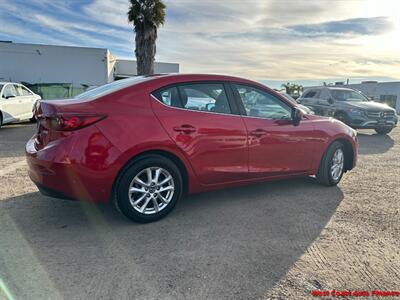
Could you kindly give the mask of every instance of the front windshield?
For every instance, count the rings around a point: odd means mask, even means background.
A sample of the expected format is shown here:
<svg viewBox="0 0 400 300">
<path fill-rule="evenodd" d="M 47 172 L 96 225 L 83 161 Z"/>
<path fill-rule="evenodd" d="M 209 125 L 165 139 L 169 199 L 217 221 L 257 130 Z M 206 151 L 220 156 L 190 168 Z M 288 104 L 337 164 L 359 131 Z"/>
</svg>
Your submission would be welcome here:
<svg viewBox="0 0 400 300">
<path fill-rule="evenodd" d="M 368 99 L 362 94 L 358 92 L 351 90 L 341 90 L 337 89 L 339 90 L 332 90 L 330 91 L 333 98 L 339 101 L 350 101 L 357 102 L 364 101 L 368 101 Z"/>
<path fill-rule="evenodd" d="M 121 80 L 114 81 L 114 82 L 103 85 L 87 91 L 75 96 L 76 99 L 91 99 L 99 97 L 104 95 L 121 89 L 130 86 L 144 81 L 150 77 L 138 76 Z"/>
</svg>

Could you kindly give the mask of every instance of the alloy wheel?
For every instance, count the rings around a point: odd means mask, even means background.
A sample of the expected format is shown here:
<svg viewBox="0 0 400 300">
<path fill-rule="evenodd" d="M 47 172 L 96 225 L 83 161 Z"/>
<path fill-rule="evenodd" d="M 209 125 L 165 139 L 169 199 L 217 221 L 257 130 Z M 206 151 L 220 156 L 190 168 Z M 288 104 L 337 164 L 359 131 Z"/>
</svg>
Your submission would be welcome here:
<svg viewBox="0 0 400 300">
<path fill-rule="evenodd" d="M 148 215 L 158 213 L 167 207 L 174 195 L 175 185 L 172 175 L 166 170 L 160 167 L 149 167 L 139 172 L 133 179 L 130 184 L 128 194 L 129 192 L 129 201 L 133 208 L 140 213 Z"/>
<path fill-rule="evenodd" d="M 332 180 L 337 181 L 341 178 L 340 177 L 342 174 L 344 166 L 344 154 L 342 149 L 341 148 L 337 148 L 332 158 L 331 171 Z"/>
</svg>

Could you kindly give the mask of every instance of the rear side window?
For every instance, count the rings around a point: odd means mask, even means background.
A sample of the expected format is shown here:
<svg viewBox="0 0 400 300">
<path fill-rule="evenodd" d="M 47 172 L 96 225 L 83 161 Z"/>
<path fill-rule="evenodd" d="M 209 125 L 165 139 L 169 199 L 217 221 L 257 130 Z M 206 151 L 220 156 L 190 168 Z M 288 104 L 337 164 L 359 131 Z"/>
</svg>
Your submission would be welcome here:
<svg viewBox="0 0 400 300">
<path fill-rule="evenodd" d="M 170 87 L 172 88 L 167 88 L 156 92 L 155 94 L 154 92 L 154 96 L 165 105 L 180 108 L 182 107 L 178 92 L 178 89 L 175 87 Z"/>
<path fill-rule="evenodd" d="M 184 84 L 159 90 L 153 94 L 159 101 L 166 105 L 190 110 L 210 112 L 231 114 L 231 110 L 223 84 L 219 83 L 198 83 L 194 84 Z"/>
<path fill-rule="evenodd" d="M 320 91 L 318 90 L 312 90 L 307 92 L 306 92 L 304 96 L 302 97 L 305 98 L 318 98 L 320 94 Z"/>
<path fill-rule="evenodd" d="M 7 84 L 4 89 L 3 92 L 3 98 L 15 97 L 17 96 L 17 92 L 14 86 L 15 85 L 9 84 Z"/>
<path fill-rule="evenodd" d="M 226 94 L 224 88 L 223 84 L 193 84 L 191 85 L 187 85 L 179 86 L 179 91 L 181 98 L 183 107 L 188 109 L 193 110 L 207 111 L 221 113 L 231 113 L 231 111 Z"/>
</svg>

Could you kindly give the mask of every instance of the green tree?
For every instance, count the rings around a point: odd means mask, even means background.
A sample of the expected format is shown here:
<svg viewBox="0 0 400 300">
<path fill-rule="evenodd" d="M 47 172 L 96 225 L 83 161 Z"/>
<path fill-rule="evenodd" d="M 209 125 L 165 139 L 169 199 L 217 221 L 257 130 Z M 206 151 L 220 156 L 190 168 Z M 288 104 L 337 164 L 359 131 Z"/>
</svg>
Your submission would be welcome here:
<svg viewBox="0 0 400 300">
<path fill-rule="evenodd" d="M 128 13 L 128 18 L 129 22 L 133 23 L 135 34 L 135 43 L 136 45 L 135 52 L 137 63 L 137 75 L 145 75 L 154 74 L 154 65 L 156 50 L 157 31 L 160 25 L 163 25 L 165 20 L 165 4 L 160 0 L 130 0 L 130 7 Z"/>
<path fill-rule="evenodd" d="M 291 88 L 292 84 L 289 82 L 285 83 L 280 86 L 285 89 L 286 94 L 289 94 L 290 96 L 291 92 Z"/>
<path fill-rule="evenodd" d="M 286 94 L 287 94 L 291 95 L 296 94 L 300 95 L 300 91 L 301 93 L 303 90 L 303 86 L 301 85 L 288 82 L 281 85 L 281 87 L 285 89 Z"/>
</svg>

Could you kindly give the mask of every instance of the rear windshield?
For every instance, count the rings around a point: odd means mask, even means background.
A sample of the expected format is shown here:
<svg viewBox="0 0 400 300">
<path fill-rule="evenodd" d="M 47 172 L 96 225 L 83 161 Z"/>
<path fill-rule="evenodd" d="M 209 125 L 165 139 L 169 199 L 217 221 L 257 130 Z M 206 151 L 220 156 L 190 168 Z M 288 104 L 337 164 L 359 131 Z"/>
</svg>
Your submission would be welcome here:
<svg viewBox="0 0 400 300">
<path fill-rule="evenodd" d="M 75 96 L 76 99 L 93 99 L 113 92 L 124 88 L 141 82 L 145 81 L 149 79 L 149 77 L 141 76 L 136 76 L 138 77 L 134 77 L 120 80 L 97 87 Z"/>
</svg>

